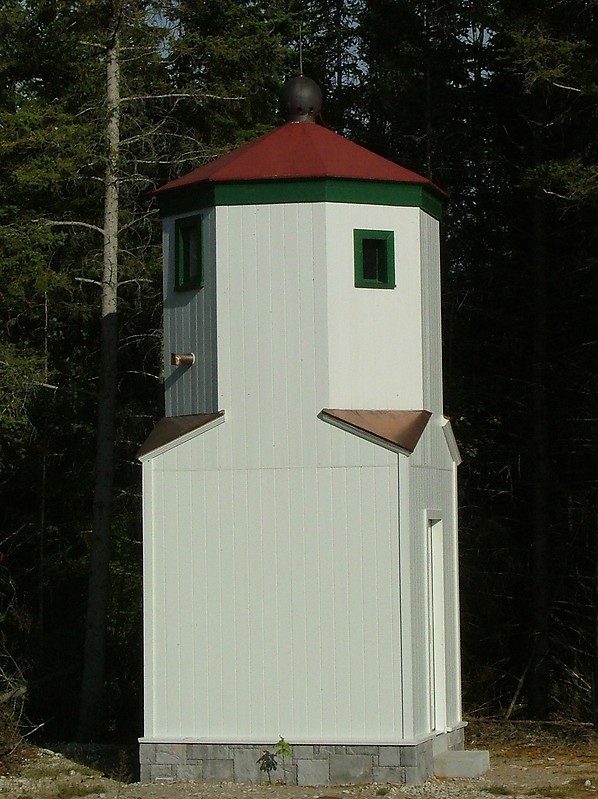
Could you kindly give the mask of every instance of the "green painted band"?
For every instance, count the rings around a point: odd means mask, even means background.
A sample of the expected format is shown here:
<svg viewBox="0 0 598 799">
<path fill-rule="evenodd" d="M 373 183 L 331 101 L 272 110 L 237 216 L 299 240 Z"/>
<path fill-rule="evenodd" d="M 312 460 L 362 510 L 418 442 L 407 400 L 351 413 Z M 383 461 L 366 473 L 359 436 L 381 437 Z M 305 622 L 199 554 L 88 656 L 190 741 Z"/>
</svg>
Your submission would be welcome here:
<svg viewBox="0 0 598 799">
<path fill-rule="evenodd" d="M 443 201 L 437 193 L 425 185 L 404 183 L 324 178 L 309 180 L 276 180 L 255 182 L 251 181 L 233 183 L 197 184 L 156 195 L 163 216 L 203 209 L 209 207 L 228 205 L 262 205 L 267 204 L 333 202 L 405 207 L 419 207 L 437 219 L 442 219 Z"/>
</svg>

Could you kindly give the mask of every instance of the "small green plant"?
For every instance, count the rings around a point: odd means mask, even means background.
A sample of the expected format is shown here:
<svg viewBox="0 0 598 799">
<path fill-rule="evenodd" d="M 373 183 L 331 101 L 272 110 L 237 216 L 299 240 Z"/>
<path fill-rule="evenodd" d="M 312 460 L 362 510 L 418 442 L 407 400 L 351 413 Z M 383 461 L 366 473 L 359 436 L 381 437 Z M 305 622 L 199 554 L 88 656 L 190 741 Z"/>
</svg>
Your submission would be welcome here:
<svg viewBox="0 0 598 799">
<path fill-rule="evenodd" d="M 275 752 L 276 756 L 282 759 L 283 763 L 288 756 L 289 760 L 292 756 L 292 748 L 290 744 L 281 736 L 278 741 L 275 748 Z"/>
<path fill-rule="evenodd" d="M 378 787 L 376 791 L 376 795 L 379 796 L 386 796 L 389 792 L 389 788 L 387 787 Z"/>
<path fill-rule="evenodd" d="M 292 748 L 290 744 L 281 736 L 278 741 L 275 747 L 275 754 L 282 762 L 283 774 L 286 782 L 286 764 L 287 758 L 292 760 Z"/>
</svg>

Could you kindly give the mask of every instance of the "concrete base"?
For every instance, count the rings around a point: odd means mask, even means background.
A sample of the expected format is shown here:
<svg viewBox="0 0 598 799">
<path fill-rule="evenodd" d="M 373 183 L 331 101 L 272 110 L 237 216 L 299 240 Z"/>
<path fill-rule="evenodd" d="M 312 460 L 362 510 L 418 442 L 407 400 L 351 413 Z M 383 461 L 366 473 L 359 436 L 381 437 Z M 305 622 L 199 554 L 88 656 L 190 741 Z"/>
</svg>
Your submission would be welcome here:
<svg viewBox="0 0 598 799">
<path fill-rule="evenodd" d="M 434 758 L 434 775 L 440 777 L 465 778 L 475 778 L 480 776 L 486 772 L 490 767 L 488 751 L 479 750 L 457 751 L 453 750 L 442 753 Z"/>
<path fill-rule="evenodd" d="M 419 784 L 435 773 L 435 766 L 439 759 L 463 747 L 463 728 L 411 745 L 376 745 L 301 744 L 292 746 L 292 755 L 284 764 L 279 761 L 277 769 L 271 773 L 272 782 L 281 782 L 291 785 L 323 785 L 380 783 L 403 784 Z M 182 742 L 151 742 L 141 741 L 140 748 L 141 782 L 172 782 L 180 780 L 231 781 L 238 783 L 268 783 L 267 774 L 260 771 L 258 760 L 266 749 L 273 754 L 276 743 L 252 744 L 234 744 Z"/>
</svg>

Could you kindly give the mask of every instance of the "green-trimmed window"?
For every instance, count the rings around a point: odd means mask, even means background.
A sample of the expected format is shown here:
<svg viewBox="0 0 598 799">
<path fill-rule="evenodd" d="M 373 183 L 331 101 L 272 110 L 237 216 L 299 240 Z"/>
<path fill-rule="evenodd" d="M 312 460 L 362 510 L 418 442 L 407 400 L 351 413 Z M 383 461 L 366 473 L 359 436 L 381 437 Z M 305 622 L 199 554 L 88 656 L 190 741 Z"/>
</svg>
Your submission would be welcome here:
<svg viewBox="0 0 598 799">
<path fill-rule="evenodd" d="M 355 286 L 366 288 L 395 288 L 394 239 L 394 231 L 370 230 L 354 230 L 354 254 Z"/>
<path fill-rule="evenodd" d="M 202 239 L 202 217 L 198 215 L 179 219 L 175 221 L 175 289 L 180 291 L 201 288 L 203 284 Z"/>
</svg>

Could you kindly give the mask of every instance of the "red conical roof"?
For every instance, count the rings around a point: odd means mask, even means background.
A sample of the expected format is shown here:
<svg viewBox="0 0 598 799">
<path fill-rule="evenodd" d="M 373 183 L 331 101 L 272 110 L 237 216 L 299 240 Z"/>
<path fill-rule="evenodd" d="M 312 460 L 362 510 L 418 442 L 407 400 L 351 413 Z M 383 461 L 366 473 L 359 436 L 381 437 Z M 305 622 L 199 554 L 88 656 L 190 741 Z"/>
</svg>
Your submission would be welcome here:
<svg viewBox="0 0 598 799">
<path fill-rule="evenodd" d="M 382 181 L 427 185 L 436 192 L 444 193 L 429 180 L 352 142 L 327 128 L 317 124 L 302 122 L 288 122 L 280 127 L 189 173 L 159 188 L 156 193 L 164 192 L 201 183 L 327 178 Z"/>
</svg>

